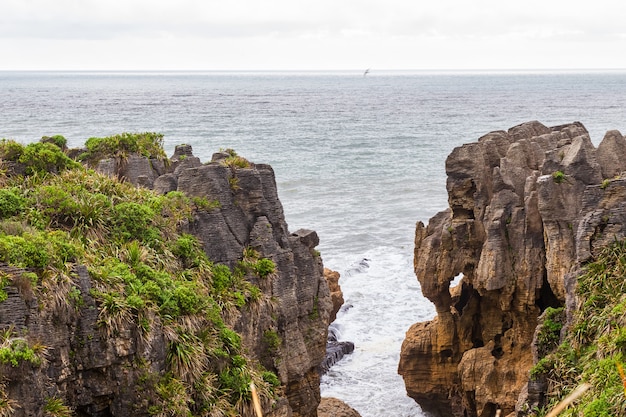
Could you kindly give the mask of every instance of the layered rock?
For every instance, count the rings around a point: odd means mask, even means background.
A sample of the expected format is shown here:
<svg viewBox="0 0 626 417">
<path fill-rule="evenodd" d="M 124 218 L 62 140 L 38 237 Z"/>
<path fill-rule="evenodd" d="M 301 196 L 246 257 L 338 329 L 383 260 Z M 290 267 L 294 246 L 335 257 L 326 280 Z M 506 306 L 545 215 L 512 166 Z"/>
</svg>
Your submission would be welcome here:
<svg viewBox="0 0 626 417">
<path fill-rule="evenodd" d="M 328 284 L 324 278 L 322 261 L 314 247 L 320 242 L 315 231 L 300 230 L 292 234 L 288 229 L 277 193 L 273 170 L 269 165 L 253 164 L 235 169 L 224 164 L 225 154 L 216 154 L 212 163 L 203 164 L 193 155 L 189 146 L 178 147 L 172 161 L 160 161 L 134 155 L 123 160 L 116 158 L 100 161 L 97 168 L 106 173 L 159 192 L 180 191 L 188 195 L 219 203 L 219 207 L 195 210 L 193 218 L 180 224 L 181 231 L 195 235 L 203 244 L 204 251 L 212 261 L 233 267 L 241 260 L 245 249 L 252 249 L 275 263 L 276 268 L 269 278 L 247 277 L 263 291 L 262 301 L 250 308 L 233 311 L 225 319 L 241 334 L 246 351 L 279 377 L 284 395 L 272 404 L 264 404 L 266 416 L 315 416 L 320 399 L 319 384 L 320 376 L 319 365 L 324 359 L 331 300 Z M 77 266 L 76 277 L 83 298 L 76 309 L 64 307 L 49 293 L 42 299 L 33 294 L 26 296 L 15 287 L 7 287 L 8 300 L 0 303 L 0 327 L 14 326 L 16 332 L 25 334 L 47 347 L 47 358 L 38 368 L 24 364 L 4 376 L 11 381 L 4 391 L 12 398 L 20 398 L 20 408 L 16 410 L 15 416 L 35 415 L 47 398 L 66 398 L 79 416 L 149 416 L 141 383 L 147 371 L 159 373 L 165 369 L 166 347 L 159 322 L 156 318 L 148 339 L 132 322 L 124 322 L 115 334 L 105 335 L 98 331 L 98 306 L 90 295 L 92 280 L 85 266 Z M 267 333 L 276 334 L 277 345 L 268 346 Z M 8 271 L 19 276 L 20 272 Z"/>
<path fill-rule="evenodd" d="M 528 392 L 528 371 L 535 361 L 530 350 L 539 315 L 549 306 L 575 305 L 571 277 L 594 248 L 623 233 L 621 220 L 611 221 L 623 214 L 621 194 L 624 190 L 617 181 L 601 184 L 626 169 L 626 142 L 618 131 L 609 131 L 596 151 L 583 124 L 577 123 L 549 128 L 538 122 L 529 122 L 504 131 L 491 132 L 477 141 L 454 149 L 446 161 L 449 208 L 430 219 L 428 226 L 418 223 L 416 230 L 414 267 L 424 294 L 436 305 L 437 317 L 430 322 L 414 324 L 409 330 L 402 347 L 399 372 L 404 378 L 408 394 L 426 410 L 442 416 L 491 416 L 500 408 L 503 416 L 514 413 L 520 392 Z M 462 273 L 462 280 L 451 289 L 451 281 Z"/>
</svg>

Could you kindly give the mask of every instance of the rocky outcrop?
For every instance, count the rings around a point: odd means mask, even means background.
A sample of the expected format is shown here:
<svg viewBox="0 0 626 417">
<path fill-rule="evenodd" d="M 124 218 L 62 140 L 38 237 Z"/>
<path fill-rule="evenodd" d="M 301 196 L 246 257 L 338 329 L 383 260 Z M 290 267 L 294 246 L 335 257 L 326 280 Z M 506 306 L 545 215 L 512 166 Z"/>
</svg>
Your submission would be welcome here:
<svg viewBox="0 0 626 417">
<path fill-rule="evenodd" d="M 336 318 L 337 314 L 343 305 L 344 301 L 343 294 L 339 285 L 340 274 L 336 271 L 331 270 L 327 268 L 324 268 L 324 277 L 328 283 L 331 297 L 332 305 L 332 309 L 330 313 L 329 320 L 329 324 L 333 322 Z"/>
<path fill-rule="evenodd" d="M 324 276 L 329 286 L 332 304 L 332 309 L 329 318 L 329 327 L 325 357 L 320 366 L 320 370 L 324 374 L 336 363 L 346 355 L 353 353 L 355 346 L 353 342 L 347 341 L 339 341 L 336 328 L 331 325 L 335 320 L 337 314 L 344 304 L 343 294 L 339 285 L 340 273 L 324 267 Z"/>
<path fill-rule="evenodd" d="M 347 341 L 339 341 L 335 329 L 331 326 L 329 329 L 326 348 L 326 354 L 324 359 L 320 365 L 320 369 L 323 375 L 335 364 L 342 359 L 345 355 L 353 353 L 355 346 L 353 342 Z"/>
<path fill-rule="evenodd" d="M 578 122 L 549 128 L 538 122 L 529 122 L 504 131 L 491 132 L 477 141 L 454 149 L 446 161 L 447 185 L 449 208 L 430 219 L 428 226 L 418 223 L 416 230 L 414 267 L 424 295 L 436 305 L 437 317 L 432 321 L 413 325 L 408 331 L 402 347 L 399 370 L 404 378 L 408 394 L 426 410 L 442 416 L 491 416 L 499 408 L 504 416 L 515 413 L 520 393 L 532 391 L 536 387 L 528 387 L 528 372 L 534 361 L 531 348 L 539 316 L 548 307 L 575 306 L 572 277 L 591 252 L 624 233 L 623 180 L 608 181 L 626 169 L 626 142 L 618 131 L 610 131 L 596 150 L 584 126 Z M 451 281 L 461 274 L 461 281 L 451 288 Z"/>
<path fill-rule="evenodd" d="M 320 405 L 318 409 L 318 417 L 360 417 L 360 414 L 355 410 L 342 401 L 335 398 L 330 397 L 328 398 L 322 398 Z"/>
<path fill-rule="evenodd" d="M 133 155 L 123 160 L 117 158 L 100 160 L 98 170 L 159 192 L 179 191 L 211 205 L 206 207 L 199 203 L 191 218 L 181 222 L 180 230 L 198 237 L 211 261 L 234 267 L 247 249 L 275 262 L 276 268 L 268 278 L 247 276 L 264 294 L 254 308 L 233 309 L 225 319 L 242 337 L 245 351 L 278 376 L 281 385 L 278 402 L 264 404 L 266 416 L 316 417 L 320 398 L 319 385 L 320 377 L 319 364 L 324 360 L 331 300 L 328 284 L 324 278 L 322 260 L 314 248 L 320 242 L 315 231 L 305 230 L 290 233 L 278 198 L 273 170 L 269 165 L 248 163 L 236 169 L 224 163 L 225 154 L 216 154 L 212 163 L 202 164 L 192 153 L 190 146 L 177 147 L 174 158 L 166 162 Z M 16 333 L 24 334 L 46 347 L 46 358 L 38 367 L 25 363 L 14 369 L 1 364 L 5 379 L 10 381 L 3 391 L 10 398 L 20 398 L 20 408 L 16 408 L 15 416 L 38 415 L 41 405 L 51 398 L 61 398 L 71 405 L 77 416 L 149 416 L 143 384 L 148 372 L 162 373 L 165 368 L 166 348 L 159 320 L 154 317 L 149 337 L 130 321 L 121 323 L 116 332 L 106 335 L 98 330 L 99 306 L 90 295 L 93 284 L 86 265 L 75 267 L 76 278 L 68 279 L 67 286 L 79 286 L 82 297 L 75 309 L 59 298 L 68 295 L 47 293 L 24 295 L 15 284 L 5 287 L 9 298 L 0 304 L 0 329 L 12 326 Z M 9 282 L 18 282 L 22 272 L 8 271 L 19 278 Z"/>
</svg>

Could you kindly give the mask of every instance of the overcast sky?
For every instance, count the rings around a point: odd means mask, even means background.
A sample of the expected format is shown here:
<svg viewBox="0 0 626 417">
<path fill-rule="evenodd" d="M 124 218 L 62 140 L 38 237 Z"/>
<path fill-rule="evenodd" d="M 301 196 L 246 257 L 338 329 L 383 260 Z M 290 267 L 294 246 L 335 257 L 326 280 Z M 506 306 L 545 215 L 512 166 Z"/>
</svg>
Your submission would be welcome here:
<svg viewBox="0 0 626 417">
<path fill-rule="evenodd" d="M 0 69 L 154 70 L 287 70 L 400 69 L 501 69 L 626 68 L 626 2 L 622 0 L 517 0 L 244 0 L 0 0 Z"/>
</svg>

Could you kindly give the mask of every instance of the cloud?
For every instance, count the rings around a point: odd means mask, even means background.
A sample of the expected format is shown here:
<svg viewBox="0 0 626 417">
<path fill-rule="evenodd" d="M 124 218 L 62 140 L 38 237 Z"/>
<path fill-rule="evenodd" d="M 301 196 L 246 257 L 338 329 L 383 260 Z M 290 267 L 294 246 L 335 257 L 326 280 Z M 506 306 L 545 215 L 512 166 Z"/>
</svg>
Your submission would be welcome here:
<svg viewBox="0 0 626 417">
<path fill-rule="evenodd" d="M 194 36 L 214 38 L 268 36 L 355 36 L 355 34 L 389 36 L 434 36 L 454 38 L 465 37 L 510 36 L 548 37 L 575 35 L 603 38 L 624 35 L 621 13 L 611 13 L 612 7 L 621 10 L 621 2 L 613 1 L 587 2 L 581 5 L 574 5 L 569 2 L 528 0 L 524 2 L 506 2 L 491 0 L 478 0 L 471 2 L 448 0 L 432 2 L 408 2 L 404 0 L 333 0 L 301 1 L 269 0 L 263 1 L 241 0 L 218 1 L 184 0 L 81 0 L 3 0 L 0 6 L 0 36 L 17 38 L 112 39 L 127 35 L 150 37 L 163 35 L 174 36 Z"/>
<path fill-rule="evenodd" d="M 561 51 L 566 60 L 572 54 L 585 54 L 596 59 L 611 51 L 623 50 L 626 40 L 626 31 L 622 22 L 622 1 L 604 0 L 586 2 L 527 0 L 523 2 L 440 0 L 429 2 L 412 2 L 404 0 L 174 0 L 1 0 L 0 5 L 0 38 L 13 55 L 7 55 L 15 64 L 24 59 L 20 51 L 44 54 L 53 51 L 67 61 L 84 59 L 96 50 L 94 58 L 108 54 L 111 61 L 122 55 L 139 63 L 149 61 L 153 55 L 162 56 L 166 52 L 187 67 L 242 66 L 253 67 L 278 62 L 290 68 L 325 62 L 326 67 L 373 65 L 374 60 L 388 67 L 400 67 L 408 65 L 485 65 L 485 59 L 500 65 L 492 56 L 510 57 L 512 65 L 534 60 L 538 65 Z M 209 60 L 194 55 L 198 47 L 213 57 Z M 132 53 L 123 50 L 134 44 Z M 613 62 L 609 56 L 604 61 Z"/>
</svg>

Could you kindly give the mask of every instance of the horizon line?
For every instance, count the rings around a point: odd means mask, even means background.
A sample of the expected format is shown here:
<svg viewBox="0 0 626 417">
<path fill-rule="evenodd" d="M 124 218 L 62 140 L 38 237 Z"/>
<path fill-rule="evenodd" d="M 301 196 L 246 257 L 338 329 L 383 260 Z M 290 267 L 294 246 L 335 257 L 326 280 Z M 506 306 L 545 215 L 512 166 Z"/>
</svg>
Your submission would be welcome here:
<svg viewBox="0 0 626 417">
<path fill-rule="evenodd" d="M 102 72 L 125 73 L 179 73 L 183 72 L 188 73 L 204 73 L 208 72 L 219 73 L 244 73 L 248 72 L 261 73 L 294 73 L 317 72 L 321 73 L 326 72 L 344 73 L 355 72 L 362 73 L 367 70 L 368 75 L 384 72 L 413 72 L 428 73 L 439 72 L 443 73 L 460 72 L 460 73 L 477 72 L 562 72 L 626 72 L 626 67 L 622 68 L 548 68 L 464 68 L 460 69 L 446 68 L 434 68 L 430 69 L 422 68 L 405 68 L 407 69 L 388 68 L 362 67 L 364 68 L 340 69 L 68 69 L 0 69 L 0 72 L 71 72 L 91 73 Z"/>
</svg>

